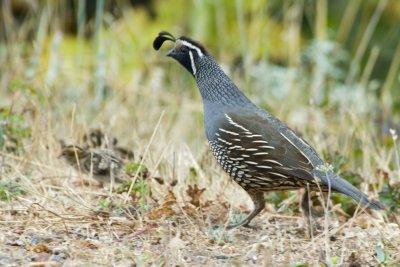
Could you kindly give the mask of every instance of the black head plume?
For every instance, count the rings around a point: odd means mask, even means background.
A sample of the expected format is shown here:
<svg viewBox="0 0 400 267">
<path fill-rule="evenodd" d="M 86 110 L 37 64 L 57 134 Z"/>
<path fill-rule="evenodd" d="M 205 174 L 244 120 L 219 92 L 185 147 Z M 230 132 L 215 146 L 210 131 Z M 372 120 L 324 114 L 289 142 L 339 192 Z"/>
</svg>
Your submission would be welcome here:
<svg viewBox="0 0 400 267">
<path fill-rule="evenodd" d="M 165 31 L 161 31 L 155 39 L 153 43 L 153 47 L 155 50 L 159 50 L 159 49 L 166 40 L 168 40 L 174 42 L 176 41 L 176 38 L 170 33 Z"/>
</svg>

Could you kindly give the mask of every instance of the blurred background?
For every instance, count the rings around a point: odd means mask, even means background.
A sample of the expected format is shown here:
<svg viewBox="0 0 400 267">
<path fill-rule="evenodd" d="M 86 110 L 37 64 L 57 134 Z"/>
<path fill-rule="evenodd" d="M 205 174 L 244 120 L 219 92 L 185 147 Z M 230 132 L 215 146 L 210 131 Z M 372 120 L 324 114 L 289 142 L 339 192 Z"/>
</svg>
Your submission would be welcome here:
<svg viewBox="0 0 400 267">
<path fill-rule="evenodd" d="M 234 0 L 106 0 L 44 1 L 2 0 L 0 7 L 0 148 L 5 153 L 40 162 L 40 176 L 61 172 L 56 156 L 60 143 L 78 143 L 81 137 L 95 127 L 118 137 L 119 143 L 133 150 L 153 172 L 166 177 L 176 177 L 183 183 L 194 183 L 205 171 L 207 179 L 198 179 L 200 183 L 214 183 L 211 178 L 223 174 L 214 162 L 210 171 L 210 159 L 203 129 L 201 100 L 192 77 L 177 64 L 164 56 L 168 43 L 159 51 L 153 51 L 152 42 L 160 30 L 166 30 L 177 36 L 186 35 L 203 43 L 244 92 L 256 103 L 272 112 L 301 134 L 339 170 L 350 170 L 347 177 L 364 190 L 378 191 L 385 183 L 393 184 L 398 178 L 399 166 L 396 134 L 400 129 L 400 0 Z M 32 172 L 31 167 L 25 166 L 21 172 Z M 44 165 L 58 167 L 49 170 Z"/>
</svg>

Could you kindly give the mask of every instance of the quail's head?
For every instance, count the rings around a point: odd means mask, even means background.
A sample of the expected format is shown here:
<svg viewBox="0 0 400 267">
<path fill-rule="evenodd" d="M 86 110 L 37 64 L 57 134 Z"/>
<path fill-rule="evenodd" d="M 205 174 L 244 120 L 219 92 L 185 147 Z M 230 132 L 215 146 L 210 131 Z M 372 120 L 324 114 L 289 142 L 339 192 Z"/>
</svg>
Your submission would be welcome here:
<svg viewBox="0 0 400 267">
<path fill-rule="evenodd" d="M 198 69 L 198 66 L 202 60 L 205 60 L 209 55 L 206 49 L 199 43 L 187 37 L 183 36 L 176 38 L 168 32 L 163 31 L 156 37 L 153 43 L 153 48 L 157 50 L 160 48 L 165 41 L 169 41 L 174 42 L 174 47 L 168 51 L 166 55 L 176 60 L 182 65 L 194 76 L 195 76 Z"/>
</svg>

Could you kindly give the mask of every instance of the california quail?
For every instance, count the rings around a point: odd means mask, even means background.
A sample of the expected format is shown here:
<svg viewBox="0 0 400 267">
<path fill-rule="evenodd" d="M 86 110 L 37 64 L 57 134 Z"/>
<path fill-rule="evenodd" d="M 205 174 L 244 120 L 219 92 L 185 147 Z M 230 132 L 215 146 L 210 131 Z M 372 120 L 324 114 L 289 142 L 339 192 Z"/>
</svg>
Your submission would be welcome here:
<svg viewBox="0 0 400 267">
<path fill-rule="evenodd" d="M 254 210 L 241 222 L 229 227 L 247 226 L 251 221 L 265 206 L 263 192 L 278 190 L 293 190 L 303 188 L 307 189 L 300 207 L 309 216 L 308 193 L 307 187 L 311 190 L 338 191 L 373 209 L 383 209 L 381 203 L 368 200 L 368 196 L 359 190 L 344 179 L 333 172 L 312 147 L 285 124 L 268 112 L 255 105 L 244 95 L 224 72 L 215 60 L 201 44 L 184 36 L 177 39 L 167 32 L 160 32 L 153 42 L 154 49 L 158 50 L 166 40 L 173 41 L 175 45 L 166 55 L 176 60 L 192 74 L 196 81 L 202 97 L 203 102 L 205 131 L 208 139 L 211 151 L 221 166 L 251 197 L 255 206 Z"/>
</svg>

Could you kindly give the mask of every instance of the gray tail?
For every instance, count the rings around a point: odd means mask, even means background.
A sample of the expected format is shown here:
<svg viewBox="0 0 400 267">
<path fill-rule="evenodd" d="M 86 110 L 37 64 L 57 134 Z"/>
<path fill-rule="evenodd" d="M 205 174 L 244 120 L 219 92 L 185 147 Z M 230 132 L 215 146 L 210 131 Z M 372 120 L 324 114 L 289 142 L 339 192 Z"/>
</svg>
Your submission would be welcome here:
<svg viewBox="0 0 400 267">
<path fill-rule="evenodd" d="M 319 176 L 324 184 L 328 185 L 328 175 L 329 177 L 330 183 L 332 191 L 337 191 L 351 197 L 358 202 L 372 209 L 377 210 L 384 209 L 384 205 L 378 201 L 371 201 L 368 199 L 368 195 L 362 192 L 351 184 L 348 181 L 332 172 L 328 172 L 328 174 L 323 173 L 319 172 Z"/>
</svg>

